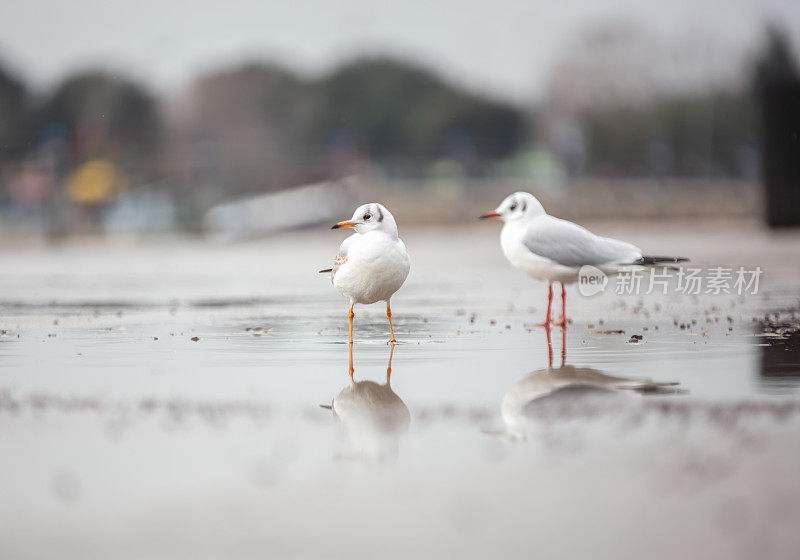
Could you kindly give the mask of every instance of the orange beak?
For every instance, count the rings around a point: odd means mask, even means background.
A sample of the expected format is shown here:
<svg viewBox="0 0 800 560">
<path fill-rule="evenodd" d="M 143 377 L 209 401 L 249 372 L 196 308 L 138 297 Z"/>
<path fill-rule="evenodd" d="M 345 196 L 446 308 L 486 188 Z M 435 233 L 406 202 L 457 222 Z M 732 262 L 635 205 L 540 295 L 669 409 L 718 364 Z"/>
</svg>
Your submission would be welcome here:
<svg viewBox="0 0 800 560">
<path fill-rule="evenodd" d="M 331 229 L 348 228 L 353 227 L 358 224 L 356 224 L 350 221 L 341 221 L 334 225 L 333 225 Z"/>
<path fill-rule="evenodd" d="M 500 214 L 495 211 L 491 211 L 479 216 L 480 219 L 495 218 L 500 217 Z"/>
</svg>

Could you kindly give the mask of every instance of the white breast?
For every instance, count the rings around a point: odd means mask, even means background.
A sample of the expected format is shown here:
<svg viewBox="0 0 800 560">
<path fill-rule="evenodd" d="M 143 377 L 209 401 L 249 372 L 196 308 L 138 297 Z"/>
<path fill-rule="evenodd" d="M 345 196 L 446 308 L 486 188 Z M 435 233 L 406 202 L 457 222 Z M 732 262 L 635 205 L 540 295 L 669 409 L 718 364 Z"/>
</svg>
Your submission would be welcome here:
<svg viewBox="0 0 800 560">
<path fill-rule="evenodd" d="M 368 304 L 387 300 L 402 286 L 410 270 L 410 259 L 402 241 L 379 231 L 374 231 L 357 236 L 348 248 L 347 260 L 336 273 L 333 280 L 335 286 L 355 303 Z"/>
<path fill-rule="evenodd" d="M 341 391 L 333 401 L 332 405 L 336 414 L 344 424 L 354 446 L 360 451 L 371 457 L 380 458 L 397 456 L 400 438 L 408 431 L 411 417 L 407 406 L 388 384 L 380 385 L 371 381 L 362 381 L 350 385 Z"/>
</svg>

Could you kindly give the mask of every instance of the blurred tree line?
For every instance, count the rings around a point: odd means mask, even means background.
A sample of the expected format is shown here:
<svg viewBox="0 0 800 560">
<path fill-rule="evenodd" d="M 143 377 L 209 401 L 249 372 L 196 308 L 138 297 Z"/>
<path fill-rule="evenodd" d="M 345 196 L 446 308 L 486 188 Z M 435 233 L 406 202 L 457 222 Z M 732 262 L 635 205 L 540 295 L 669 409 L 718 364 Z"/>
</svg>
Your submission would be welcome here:
<svg viewBox="0 0 800 560">
<path fill-rule="evenodd" d="M 754 90 L 758 83 L 757 69 L 775 56 L 771 43 L 778 41 L 787 52 L 792 50 L 788 36 L 775 28 L 767 28 L 765 48 L 759 53 L 737 53 L 714 37 L 712 32 L 699 36 L 695 34 L 659 40 L 657 34 L 624 21 L 609 21 L 578 35 L 574 44 L 555 62 L 549 81 L 545 110 L 551 123 L 563 120 L 577 124 L 580 134 L 577 140 L 581 145 L 579 171 L 593 176 L 670 178 L 691 177 L 754 179 L 758 174 L 760 151 L 758 110 Z M 551 144 L 558 146 L 558 135 L 551 132 Z"/>
<path fill-rule="evenodd" d="M 358 171 L 359 165 L 369 160 L 392 167 L 392 160 L 403 160 L 406 173 L 419 173 L 427 163 L 443 157 L 459 157 L 477 169 L 482 162 L 511 155 L 527 137 L 527 115 L 522 109 L 473 94 L 450 85 L 430 71 L 387 58 L 358 59 L 317 80 L 305 80 L 275 64 L 254 63 L 200 77 L 187 91 L 174 98 L 161 101 L 135 82 L 110 72 L 88 72 L 69 77 L 43 98 L 37 99 L 9 71 L 0 69 L 0 163 L 35 161 L 45 145 L 55 140 L 63 144 L 63 164 L 69 169 L 95 157 L 110 160 L 123 169 L 129 182 L 140 184 L 161 180 L 179 189 L 203 185 L 232 192 L 264 191 Z"/>
<path fill-rule="evenodd" d="M 48 93 L 34 95 L 8 68 L 0 68 L 0 197 L 34 185 L 46 190 L 48 183 L 32 176 L 14 183 L 13 176 L 28 169 L 52 175 L 55 191 L 72 170 L 88 162 L 110 162 L 116 171 L 114 189 L 153 184 L 177 197 L 191 191 L 191 203 L 207 205 L 234 195 L 278 189 L 311 181 L 340 177 L 377 166 L 391 177 L 427 178 L 437 162 L 447 161 L 458 167 L 465 178 L 516 172 L 510 163 L 531 150 L 544 151 L 571 176 L 583 174 L 617 177 L 709 177 L 752 178 L 758 152 L 758 121 L 749 82 L 731 85 L 730 79 L 704 88 L 672 86 L 702 80 L 705 67 L 687 68 L 694 57 L 663 57 L 651 47 L 645 34 L 613 26 L 587 33 L 553 70 L 547 99 L 537 107 L 522 107 L 473 93 L 448 82 L 430 70 L 394 59 L 369 57 L 353 60 L 319 78 L 307 79 L 275 64 L 252 63 L 203 75 L 182 93 L 161 100 L 131 79 L 106 71 L 83 72 L 69 77 Z M 96 187 L 86 200 L 101 200 L 110 188 Z M 531 175 L 518 177 L 524 184 L 536 181 Z M 107 177 L 89 169 L 85 177 Z M 789 42 L 784 35 L 772 40 Z"/>
<path fill-rule="evenodd" d="M 512 155 L 527 137 L 527 114 L 519 108 L 475 95 L 448 84 L 431 72 L 388 58 L 366 58 L 353 61 L 317 80 L 304 80 L 277 65 L 251 64 L 201 77 L 185 95 L 175 102 L 180 108 L 170 111 L 170 144 L 175 151 L 173 174 L 182 177 L 182 182 L 222 180 L 245 190 L 261 190 L 356 173 L 367 162 L 375 162 L 390 172 L 420 176 L 428 163 L 444 157 L 458 157 L 464 165 L 478 170 L 483 162 Z"/>
<path fill-rule="evenodd" d="M 748 93 L 724 92 L 700 95 L 683 95 L 643 107 L 618 106 L 585 111 L 581 116 L 589 149 L 586 165 L 587 172 L 597 175 L 625 176 L 694 177 L 737 177 L 750 178 L 753 171 L 748 153 L 755 149 L 756 119 L 755 108 Z"/>
</svg>

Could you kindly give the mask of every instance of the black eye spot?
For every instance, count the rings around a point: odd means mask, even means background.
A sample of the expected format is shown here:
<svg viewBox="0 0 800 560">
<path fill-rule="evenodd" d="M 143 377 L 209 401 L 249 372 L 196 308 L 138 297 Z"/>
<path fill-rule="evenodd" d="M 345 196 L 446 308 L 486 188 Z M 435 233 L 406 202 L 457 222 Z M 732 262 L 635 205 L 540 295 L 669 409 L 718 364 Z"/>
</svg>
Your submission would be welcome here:
<svg viewBox="0 0 800 560">
<path fill-rule="evenodd" d="M 371 217 L 372 216 L 368 213 L 364 215 L 363 218 L 366 221 L 370 219 Z"/>
<path fill-rule="evenodd" d="M 517 206 L 517 203 L 515 202 L 513 203 L 512 203 L 509 209 L 512 211 L 516 210 Z"/>
</svg>

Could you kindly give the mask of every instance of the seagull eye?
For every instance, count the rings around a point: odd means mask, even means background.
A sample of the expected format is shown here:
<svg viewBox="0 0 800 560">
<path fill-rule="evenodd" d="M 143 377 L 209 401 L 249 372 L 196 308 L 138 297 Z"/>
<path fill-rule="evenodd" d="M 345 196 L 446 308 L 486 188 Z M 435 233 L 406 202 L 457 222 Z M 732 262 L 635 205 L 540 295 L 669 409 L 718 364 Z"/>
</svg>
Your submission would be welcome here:
<svg viewBox="0 0 800 560">
<path fill-rule="evenodd" d="M 512 203 L 509 209 L 512 211 L 516 210 L 517 206 L 517 203 L 515 202 L 513 203 Z"/>
<path fill-rule="evenodd" d="M 370 219 L 371 217 L 372 216 L 368 213 L 364 215 L 363 218 L 366 221 Z"/>
</svg>

